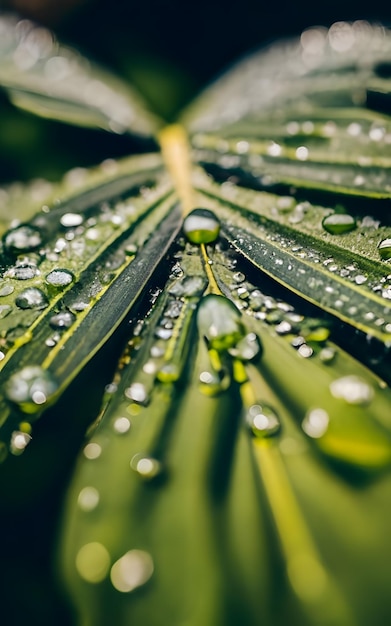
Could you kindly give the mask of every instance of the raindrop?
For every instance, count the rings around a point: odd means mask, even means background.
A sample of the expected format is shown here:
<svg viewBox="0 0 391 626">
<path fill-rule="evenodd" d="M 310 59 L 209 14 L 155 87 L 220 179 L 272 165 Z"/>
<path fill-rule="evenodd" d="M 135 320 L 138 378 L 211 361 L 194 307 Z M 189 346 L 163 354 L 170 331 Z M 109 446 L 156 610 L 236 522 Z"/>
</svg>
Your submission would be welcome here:
<svg viewBox="0 0 391 626">
<path fill-rule="evenodd" d="M 3 239 L 6 250 L 15 253 L 23 252 L 33 250 L 39 247 L 42 243 L 42 236 L 40 230 L 36 227 L 26 224 L 22 224 L 9 231 L 5 234 Z"/>
<path fill-rule="evenodd" d="M 154 571 L 154 566 L 152 558 L 149 553 L 142 550 L 138 550 L 134 549 L 129 551 L 114 563 L 111 569 L 110 576 L 112 584 L 117 591 L 124 593 L 128 593 L 145 584 L 151 577 Z"/>
<path fill-rule="evenodd" d="M 74 322 L 76 318 L 72 312 L 68 311 L 63 311 L 54 315 L 49 319 L 49 323 L 52 328 L 60 330 L 61 329 L 66 329 L 70 327 Z"/>
<path fill-rule="evenodd" d="M 47 307 L 49 303 L 46 296 L 40 289 L 33 287 L 24 290 L 16 297 L 15 302 L 18 307 L 22 309 L 43 309 Z"/>
<path fill-rule="evenodd" d="M 312 356 L 313 354 L 313 350 L 311 347 L 304 343 L 298 348 L 298 352 L 302 358 L 308 358 Z"/>
<path fill-rule="evenodd" d="M 354 375 L 350 375 L 334 380 L 330 385 L 330 393 L 336 398 L 342 399 L 350 404 L 361 405 L 370 403 L 374 394 L 374 389 L 366 381 L 359 377 Z"/>
<path fill-rule="evenodd" d="M 26 264 L 24 265 L 18 265 L 9 269 L 6 274 L 6 275 L 11 277 L 17 280 L 29 280 L 33 278 L 39 274 L 39 269 L 34 265 L 30 265 Z"/>
<path fill-rule="evenodd" d="M 0 287 L 0 297 L 4 297 L 10 295 L 14 290 L 14 286 L 10 284 L 7 284 L 2 287 Z"/>
<path fill-rule="evenodd" d="M 319 354 L 319 357 L 322 362 L 326 364 L 330 363 L 334 360 L 336 356 L 336 352 L 333 348 L 329 347 L 326 347 L 321 350 Z"/>
<path fill-rule="evenodd" d="M 380 255 L 382 259 L 387 260 L 391 258 L 391 238 L 387 238 L 383 240 L 378 244 L 378 250 Z"/>
<path fill-rule="evenodd" d="M 279 418 L 274 409 L 267 405 L 261 403 L 252 405 L 247 411 L 245 419 L 248 426 L 254 436 L 258 438 L 270 437 L 277 434 L 280 430 L 281 426 Z"/>
<path fill-rule="evenodd" d="M 323 218 L 322 223 L 323 228 L 328 232 L 332 234 L 343 234 L 351 231 L 356 228 L 356 222 L 353 216 L 348 214 L 338 213 L 334 213 Z"/>
<path fill-rule="evenodd" d="M 94 460 L 100 457 L 102 452 L 102 448 L 101 447 L 98 443 L 92 442 L 87 444 L 84 448 L 83 453 L 85 457 L 89 460 Z"/>
<path fill-rule="evenodd" d="M 209 294 L 201 299 L 198 310 L 197 320 L 199 331 L 201 336 L 205 337 L 211 347 L 217 350 L 225 350 L 234 346 L 244 336 L 240 313 L 236 306 L 229 300 L 223 296 L 213 294 Z"/>
<path fill-rule="evenodd" d="M 310 410 L 306 416 L 302 423 L 302 427 L 305 433 L 309 436 L 313 438 L 319 438 L 323 436 L 327 430 L 329 423 L 329 417 L 327 413 L 324 409 L 319 408 L 315 408 Z"/>
<path fill-rule="evenodd" d="M 183 230 L 185 235 L 190 242 L 196 244 L 204 244 L 214 242 L 218 237 L 220 229 L 220 223 L 214 212 L 201 208 L 197 208 L 189 213 L 184 220 L 183 225 Z"/>
<path fill-rule="evenodd" d="M 38 366 L 26 366 L 11 376 L 5 386 L 5 391 L 7 399 L 18 405 L 23 412 L 30 413 L 37 411 L 39 407 L 45 404 L 51 399 L 58 389 L 58 384 L 50 372 Z"/>
<path fill-rule="evenodd" d="M 50 285 L 57 288 L 62 288 L 67 286 L 74 281 L 74 275 L 69 270 L 63 269 L 55 269 L 46 275 L 46 282 Z"/>
</svg>

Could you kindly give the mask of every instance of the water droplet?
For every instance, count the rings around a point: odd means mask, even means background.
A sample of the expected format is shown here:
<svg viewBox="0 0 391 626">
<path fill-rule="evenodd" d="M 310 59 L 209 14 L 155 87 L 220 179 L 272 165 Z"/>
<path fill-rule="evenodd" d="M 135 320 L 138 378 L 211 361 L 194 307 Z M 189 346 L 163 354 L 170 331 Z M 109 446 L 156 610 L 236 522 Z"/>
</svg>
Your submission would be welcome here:
<svg viewBox="0 0 391 626">
<path fill-rule="evenodd" d="M 11 453 L 16 456 L 21 455 L 24 451 L 30 442 L 32 438 L 29 434 L 22 431 L 14 431 L 11 436 L 10 449 Z"/>
<path fill-rule="evenodd" d="M 316 408 L 310 410 L 306 416 L 302 423 L 302 427 L 305 433 L 309 436 L 313 438 L 319 438 L 323 436 L 328 429 L 329 421 L 329 417 L 326 411 L 320 408 Z"/>
<path fill-rule="evenodd" d="M 167 340 L 172 336 L 172 329 L 170 328 L 158 327 L 155 332 L 156 337 L 166 341 Z"/>
<path fill-rule="evenodd" d="M 0 288 L 0 297 L 4 297 L 10 295 L 14 290 L 14 286 L 10 284 L 7 284 Z"/>
<path fill-rule="evenodd" d="M 213 294 L 209 294 L 201 299 L 198 310 L 197 321 L 200 335 L 205 337 L 211 347 L 217 350 L 225 350 L 234 346 L 243 337 L 244 331 L 241 321 L 240 313 L 236 306 L 229 300 L 223 296 Z"/>
<path fill-rule="evenodd" d="M 52 316 L 49 321 L 50 326 L 55 329 L 66 329 L 70 327 L 74 322 L 76 318 L 74 314 L 69 311 L 62 311 Z"/>
<path fill-rule="evenodd" d="M 391 238 L 387 238 L 383 240 L 378 244 L 378 250 L 380 255 L 382 259 L 387 260 L 391 258 Z"/>
<path fill-rule="evenodd" d="M 302 358 L 308 358 L 312 356 L 313 354 L 313 349 L 309 346 L 306 344 L 304 343 L 298 347 L 298 352 Z"/>
<path fill-rule="evenodd" d="M 162 470 L 162 465 L 157 459 L 139 454 L 136 454 L 132 459 L 130 463 L 132 469 L 137 473 L 145 480 L 151 480 L 155 478 L 161 474 Z"/>
<path fill-rule="evenodd" d="M 248 426 L 254 436 L 258 438 L 269 437 L 277 434 L 280 430 L 281 426 L 279 418 L 274 409 L 267 405 L 261 403 L 252 405 L 247 411 L 245 419 Z"/>
<path fill-rule="evenodd" d="M 361 405 L 370 403 L 374 394 L 373 388 L 366 381 L 359 377 L 354 375 L 338 378 L 330 384 L 330 388 L 331 394 L 336 398 L 344 399 L 347 403 Z"/>
<path fill-rule="evenodd" d="M 83 222 L 83 217 L 81 214 L 73 213 L 65 213 L 65 214 L 61 216 L 60 221 L 61 225 L 67 228 L 71 227 L 75 227 L 81 225 Z"/>
<path fill-rule="evenodd" d="M 180 375 L 180 371 L 179 367 L 175 363 L 167 362 L 160 369 L 157 373 L 157 378 L 160 382 L 167 383 L 175 382 L 179 379 Z"/>
<path fill-rule="evenodd" d="M 336 352 L 333 348 L 329 347 L 326 347 L 321 350 L 319 354 L 319 359 L 326 364 L 330 363 L 334 360 L 336 356 Z"/>
<path fill-rule="evenodd" d="M 100 542 L 92 542 L 84 545 L 77 554 L 75 565 L 80 576 L 89 583 L 96 584 L 104 580 L 108 573 L 110 565 L 110 556 L 108 551 Z"/>
<path fill-rule="evenodd" d="M 189 213 L 184 220 L 183 225 L 183 230 L 185 235 L 190 242 L 196 244 L 204 244 L 214 242 L 218 237 L 220 229 L 220 222 L 213 212 L 202 208 L 197 208 Z"/>
<path fill-rule="evenodd" d="M 27 265 L 29 264 L 21 265 L 23 264 L 10 268 L 6 273 L 6 275 L 13 278 L 17 280 L 29 280 L 33 278 L 39 274 L 39 271 L 36 265 Z"/>
<path fill-rule="evenodd" d="M 35 249 L 42 245 L 42 236 L 40 230 L 36 227 L 26 224 L 22 224 L 9 231 L 5 234 L 3 239 L 6 250 L 15 253 L 30 251 Z"/>
<path fill-rule="evenodd" d="M 62 288 L 67 286 L 74 281 L 74 275 L 69 270 L 63 269 L 57 269 L 53 270 L 47 274 L 45 278 L 47 283 L 52 286 L 58 288 Z"/>
<path fill-rule="evenodd" d="M 148 394 L 145 387 L 142 383 L 136 382 L 130 385 L 124 392 L 126 397 L 130 399 L 139 404 L 143 404 L 147 402 L 148 398 Z"/>
<path fill-rule="evenodd" d="M 218 395 L 229 388 L 231 380 L 228 372 L 224 367 L 218 371 L 220 372 L 210 371 L 202 371 L 199 377 L 200 385 L 200 390 L 205 396 L 213 397 Z"/>
<path fill-rule="evenodd" d="M 46 296 L 40 289 L 33 287 L 24 290 L 16 297 L 15 302 L 18 307 L 22 309 L 43 309 L 47 307 L 49 303 Z"/>
<path fill-rule="evenodd" d="M 150 554 L 142 550 L 138 550 L 134 549 L 129 551 L 114 563 L 111 569 L 110 576 L 112 584 L 117 591 L 124 593 L 128 593 L 145 584 L 151 577 L 154 571 L 154 566 L 152 558 Z"/>
<path fill-rule="evenodd" d="M 240 283 L 244 281 L 245 279 L 245 274 L 239 271 L 233 274 L 233 279 L 235 282 L 236 283 Z"/>
<path fill-rule="evenodd" d="M 98 491 L 94 487 L 88 486 L 82 489 L 79 494 L 78 499 L 78 505 L 81 510 L 85 512 L 89 512 L 95 509 L 99 503 L 100 496 Z"/>
<path fill-rule="evenodd" d="M 52 399 L 58 388 L 58 384 L 50 372 L 38 366 L 27 366 L 22 369 L 11 376 L 5 386 L 5 391 L 7 399 L 18 405 L 22 411 L 29 413 L 33 413 L 37 411 L 39 407 L 45 404 Z"/>
<path fill-rule="evenodd" d="M 348 214 L 338 213 L 334 213 L 323 218 L 322 223 L 323 228 L 328 232 L 332 234 L 343 234 L 351 231 L 356 228 L 356 222 L 353 216 Z"/>
<path fill-rule="evenodd" d="M 131 424 L 130 420 L 126 417 L 119 417 L 114 420 L 113 427 L 115 432 L 119 434 L 124 434 L 128 432 L 130 430 Z"/>
<path fill-rule="evenodd" d="M 84 447 L 83 452 L 84 456 L 89 460 L 94 460 L 100 457 L 102 452 L 102 448 L 99 444 L 95 442 L 90 442 L 92 443 L 89 443 Z"/>
<path fill-rule="evenodd" d="M 0 320 L 5 318 L 11 312 L 12 308 L 12 306 L 10 305 L 0 305 Z"/>
</svg>

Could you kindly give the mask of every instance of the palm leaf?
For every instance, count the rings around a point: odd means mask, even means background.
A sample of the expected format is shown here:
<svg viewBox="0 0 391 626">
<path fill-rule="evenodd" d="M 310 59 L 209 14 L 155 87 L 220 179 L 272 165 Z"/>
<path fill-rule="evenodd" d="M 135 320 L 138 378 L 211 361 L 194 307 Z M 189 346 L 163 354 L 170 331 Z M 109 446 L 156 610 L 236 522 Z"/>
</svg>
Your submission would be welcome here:
<svg viewBox="0 0 391 626">
<path fill-rule="evenodd" d="M 120 325 L 127 345 L 77 463 L 67 499 L 61 535 L 60 559 L 65 583 L 83 625 L 143 623 L 157 626 L 172 623 L 227 625 L 241 624 L 380 625 L 389 611 L 389 506 L 391 446 L 389 345 L 391 332 L 390 283 L 391 234 L 387 212 L 391 186 L 388 173 L 390 36 L 383 28 L 362 22 L 307 30 L 298 42 L 288 42 L 245 60 L 208 90 L 183 114 L 182 125 L 159 130 L 132 92 L 24 23 L 16 27 L 8 18 L 0 22 L 5 33 L 0 78 L 13 99 L 40 114 L 115 131 L 156 135 L 162 153 L 134 157 L 89 171 L 77 189 L 64 185 L 49 189 L 44 208 L 33 216 L 33 202 L 3 236 L 0 333 L 2 345 L 1 412 L 2 451 L 20 455 L 30 441 L 31 423 L 60 395 Z M 77 80 L 101 81 L 126 113 L 118 128 L 111 110 L 79 95 L 72 78 L 53 87 L 49 79 L 53 58 L 73 59 Z M 28 188 L 9 197 L 13 208 L 30 193 Z M 28 76 L 20 60 L 31 58 Z"/>
</svg>

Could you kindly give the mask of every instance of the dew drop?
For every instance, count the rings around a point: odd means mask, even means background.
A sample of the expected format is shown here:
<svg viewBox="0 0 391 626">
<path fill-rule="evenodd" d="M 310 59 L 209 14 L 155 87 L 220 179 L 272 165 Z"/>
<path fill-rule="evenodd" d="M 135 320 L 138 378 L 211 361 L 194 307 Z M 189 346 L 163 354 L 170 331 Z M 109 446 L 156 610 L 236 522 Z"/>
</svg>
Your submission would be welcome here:
<svg viewBox="0 0 391 626">
<path fill-rule="evenodd" d="M 128 593 L 145 584 L 151 577 L 154 571 L 154 564 L 151 556 L 147 551 L 133 549 L 129 551 L 114 563 L 111 569 L 110 576 L 112 584 L 117 591 L 124 593 Z"/>
<path fill-rule="evenodd" d="M 10 284 L 7 284 L 0 288 L 0 297 L 4 297 L 10 295 L 14 290 L 14 286 Z"/>
<path fill-rule="evenodd" d="M 42 245 L 42 236 L 40 230 L 36 227 L 26 224 L 22 224 L 17 227 L 8 231 L 5 235 L 3 239 L 6 250 L 15 253 L 30 251 L 35 249 Z"/>
<path fill-rule="evenodd" d="M 387 260 L 391 258 L 391 238 L 387 238 L 383 240 L 378 244 L 378 250 L 380 255 L 382 259 Z"/>
<path fill-rule="evenodd" d="M 197 208 L 189 213 L 184 220 L 183 225 L 183 231 L 188 240 L 192 243 L 197 244 L 204 244 L 214 242 L 218 237 L 220 229 L 220 223 L 214 212 L 201 208 Z"/>
<path fill-rule="evenodd" d="M 5 391 L 7 399 L 18 405 L 22 411 L 29 413 L 33 413 L 37 411 L 39 406 L 46 404 L 54 395 L 58 388 L 58 384 L 50 372 L 38 366 L 27 366 L 22 369 L 11 376 L 5 385 Z"/>
<path fill-rule="evenodd" d="M 5 318 L 6 317 L 10 314 L 12 310 L 12 306 L 10 305 L 4 304 L 6 305 L 0 305 L 0 320 Z"/>
<path fill-rule="evenodd" d="M 245 419 L 248 426 L 253 435 L 258 438 L 270 437 L 277 434 L 280 430 L 281 426 L 279 418 L 274 409 L 267 405 L 261 403 L 252 405 L 247 411 Z"/>
<path fill-rule="evenodd" d="M 354 375 L 350 375 L 334 380 L 330 385 L 331 394 L 336 398 L 344 399 L 347 403 L 357 405 L 367 404 L 371 402 L 374 394 L 374 389 L 366 381 L 359 377 Z"/>
<path fill-rule="evenodd" d="M 43 309 L 47 307 L 49 303 L 45 294 L 39 289 L 34 287 L 31 287 L 24 290 L 16 297 L 15 302 L 18 307 L 22 309 Z"/>
<path fill-rule="evenodd" d="M 100 457 L 102 453 L 102 449 L 100 445 L 99 444 L 95 442 L 90 442 L 92 443 L 89 443 L 84 447 L 83 452 L 84 456 L 89 460 L 94 460 Z"/>
<path fill-rule="evenodd" d="M 39 269 L 34 265 L 25 264 L 21 265 L 17 265 L 11 268 L 7 271 L 6 275 L 11 277 L 17 280 L 29 280 L 33 278 L 39 274 Z"/>
<path fill-rule="evenodd" d="M 63 269 L 55 269 L 46 275 L 46 282 L 50 285 L 57 288 L 62 288 L 67 286 L 74 281 L 74 275 L 69 270 Z"/>
<path fill-rule="evenodd" d="M 126 417 L 119 417 L 114 420 L 113 427 L 114 431 L 119 434 L 125 434 L 130 430 L 131 424 L 130 420 Z"/>
<path fill-rule="evenodd" d="M 65 213 L 60 219 L 60 221 L 61 225 L 67 228 L 71 227 L 75 227 L 81 225 L 83 222 L 83 217 L 81 214 L 73 213 Z"/>
<path fill-rule="evenodd" d="M 322 223 L 323 229 L 332 234 L 343 234 L 351 231 L 356 228 L 356 222 L 353 216 L 346 214 L 338 213 L 334 213 L 323 218 Z"/>
<path fill-rule="evenodd" d="M 242 339 L 244 333 L 240 313 L 236 306 L 229 300 L 223 296 L 213 294 L 209 294 L 201 299 L 198 310 L 197 321 L 200 335 L 206 338 L 211 348 L 221 351 L 235 346 L 240 339 Z"/>
</svg>

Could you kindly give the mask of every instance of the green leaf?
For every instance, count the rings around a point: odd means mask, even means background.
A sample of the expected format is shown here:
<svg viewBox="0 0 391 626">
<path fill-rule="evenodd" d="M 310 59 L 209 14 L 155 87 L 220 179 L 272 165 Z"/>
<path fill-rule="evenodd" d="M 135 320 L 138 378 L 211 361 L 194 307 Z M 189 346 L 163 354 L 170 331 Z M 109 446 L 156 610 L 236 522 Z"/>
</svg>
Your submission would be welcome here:
<svg viewBox="0 0 391 626">
<path fill-rule="evenodd" d="M 138 94 L 124 83 L 71 49 L 61 45 L 55 39 L 51 32 L 30 22 L 5 15 L 0 17 L 0 81 L 11 99 L 16 105 L 41 116 L 78 125 L 103 129 L 120 134 L 128 132 L 143 136 L 152 136 L 160 126 L 160 121 L 150 113 Z"/>
</svg>

